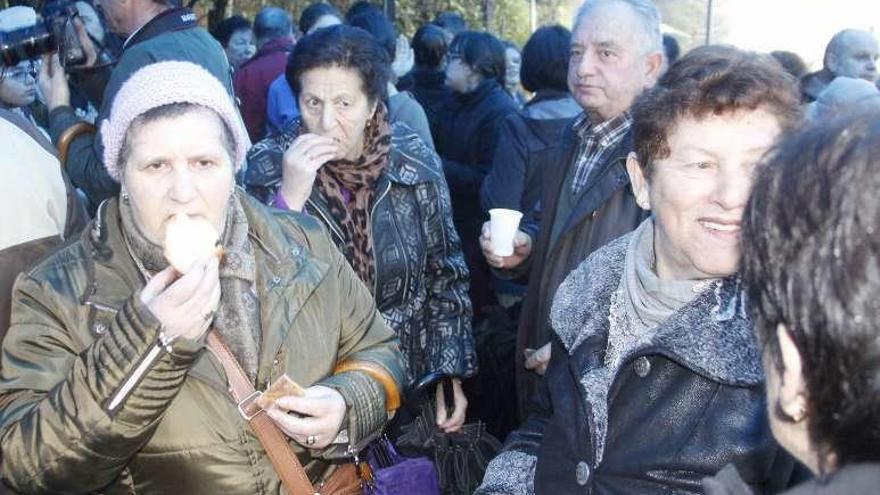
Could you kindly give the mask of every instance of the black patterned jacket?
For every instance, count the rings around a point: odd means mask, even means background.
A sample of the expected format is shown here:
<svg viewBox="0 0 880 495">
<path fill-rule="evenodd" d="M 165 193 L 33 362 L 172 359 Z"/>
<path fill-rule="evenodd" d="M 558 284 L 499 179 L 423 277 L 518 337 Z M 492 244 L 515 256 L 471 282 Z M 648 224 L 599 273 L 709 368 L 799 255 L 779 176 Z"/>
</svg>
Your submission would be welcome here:
<svg viewBox="0 0 880 495">
<path fill-rule="evenodd" d="M 377 183 L 371 214 L 376 268 L 376 283 L 372 288 L 378 308 L 388 324 L 397 332 L 411 379 L 418 380 L 430 373 L 439 372 L 452 377 L 467 378 L 477 373 L 477 361 L 471 326 L 472 307 L 468 295 L 468 271 L 462 255 L 459 237 L 453 225 L 450 198 L 440 159 L 406 124 L 392 123 L 391 161 Z M 247 190 L 266 204 L 273 204 L 281 179 L 281 158 L 295 134 L 292 126 L 285 132 L 271 136 L 257 143 L 248 154 L 248 166 L 243 179 Z M 338 246 L 342 244 L 341 228 L 330 214 L 327 202 L 314 187 L 304 210 L 325 224 Z"/>
</svg>

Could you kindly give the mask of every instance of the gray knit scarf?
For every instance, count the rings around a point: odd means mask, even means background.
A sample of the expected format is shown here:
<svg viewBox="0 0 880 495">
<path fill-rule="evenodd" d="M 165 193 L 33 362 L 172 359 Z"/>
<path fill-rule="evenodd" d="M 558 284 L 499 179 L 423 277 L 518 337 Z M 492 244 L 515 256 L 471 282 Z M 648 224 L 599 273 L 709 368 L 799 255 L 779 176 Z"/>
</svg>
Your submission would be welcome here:
<svg viewBox="0 0 880 495">
<path fill-rule="evenodd" d="M 219 306 L 214 316 L 213 326 L 252 380 L 256 380 L 261 334 L 259 302 L 255 288 L 256 268 L 253 246 L 248 237 L 248 221 L 237 194 L 233 193 L 230 200 L 222 236 L 224 254 L 219 267 L 221 294 Z M 143 276 L 148 277 L 166 268 L 168 263 L 164 256 L 162 247 L 148 240 L 137 225 L 129 201 L 123 197 L 119 202 L 119 207 L 123 234 L 130 251 L 139 267 L 147 272 Z"/>
<path fill-rule="evenodd" d="M 651 217 L 643 222 L 635 231 L 627 248 L 622 279 L 624 285 L 623 300 L 626 311 L 635 330 L 643 330 L 655 328 L 670 317 L 673 313 L 693 300 L 699 292 L 694 290 L 695 286 L 704 287 L 702 283 L 692 280 L 677 280 L 661 279 L 656 273 L 654 217 Z"/>
</svg>

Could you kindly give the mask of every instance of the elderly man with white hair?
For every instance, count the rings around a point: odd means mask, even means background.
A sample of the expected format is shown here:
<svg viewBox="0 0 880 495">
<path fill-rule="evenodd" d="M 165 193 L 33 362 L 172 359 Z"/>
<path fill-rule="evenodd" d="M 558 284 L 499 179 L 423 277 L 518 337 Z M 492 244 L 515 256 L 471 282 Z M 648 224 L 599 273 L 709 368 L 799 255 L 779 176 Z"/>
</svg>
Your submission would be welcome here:
<svg viewBox="0 0 880 495">
<path fill-rule="evenodd" d="M 529 286 L 523 304 L 517 339 L 517 397 L 522 420 L 527 401 L 535 392 L 550 356 L 551 329 L 549 323 L 550 306 L 557 288 L 571 270 L 593 252 L 612 240 L 633 230 L 646 215 L 633 198 L 625 165 L 626 156 L 632 149 L 632 119 L 628 110 L 638 95 L 655 84 L 663 62 L 659 14 L 650 0 L 587 1 L 575 16 L 568 71 L 568 86 L 574 99 L 584 111 L 563 132 L 554 165 L 545 169 L 540 202 L 541 221 L 538 233 L 533 237 L 523 231 L 516 233 L 514 255 L 500 258 L 492 253 L 488 225 L 484 225 L 481 241 L 484 256 L 500 277 L 514 279 L 529 273 Z"/>
</svg>

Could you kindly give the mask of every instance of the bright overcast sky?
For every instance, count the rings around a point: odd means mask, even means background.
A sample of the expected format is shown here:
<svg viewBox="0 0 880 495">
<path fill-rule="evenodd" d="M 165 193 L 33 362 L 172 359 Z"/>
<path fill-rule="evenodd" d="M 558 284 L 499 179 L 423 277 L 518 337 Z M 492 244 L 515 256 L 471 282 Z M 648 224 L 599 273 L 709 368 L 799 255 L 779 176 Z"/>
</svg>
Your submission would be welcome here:
<svg viewBox="0 0 880 495">
<path fill-rule="evenodd" d="M 834 33 L 845 28 L 860 28 L 880 34 L 880 0 L 730 0 L 724 3 L 728 11 L 728 35 L 726 40 L 719 40 L 744 48 L 761 51 L 784 50 L 794 51 L 803 57 L 813 69 L 820 68 L 825 45 Z"/>
</svg>

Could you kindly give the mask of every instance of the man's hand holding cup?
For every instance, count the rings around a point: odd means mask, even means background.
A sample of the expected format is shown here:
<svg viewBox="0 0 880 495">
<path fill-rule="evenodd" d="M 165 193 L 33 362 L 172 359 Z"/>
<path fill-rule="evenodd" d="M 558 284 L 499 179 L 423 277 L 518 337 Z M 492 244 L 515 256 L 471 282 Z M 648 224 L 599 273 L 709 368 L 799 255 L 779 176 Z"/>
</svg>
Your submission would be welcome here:
<svg viewBox="0 0 880 495">
<path fill-rule="evenodd" d="M 489 265 L 498 269 L 514 269 L 523 263 L 531 254 L 532 246 L 532 240 L 530 236 L 518 228 L 522 213 L 515 210 L 497 208 L 490 210 L 490 220 L 483 224 L 480 240 L 481 248 Z"/>
</svg>

